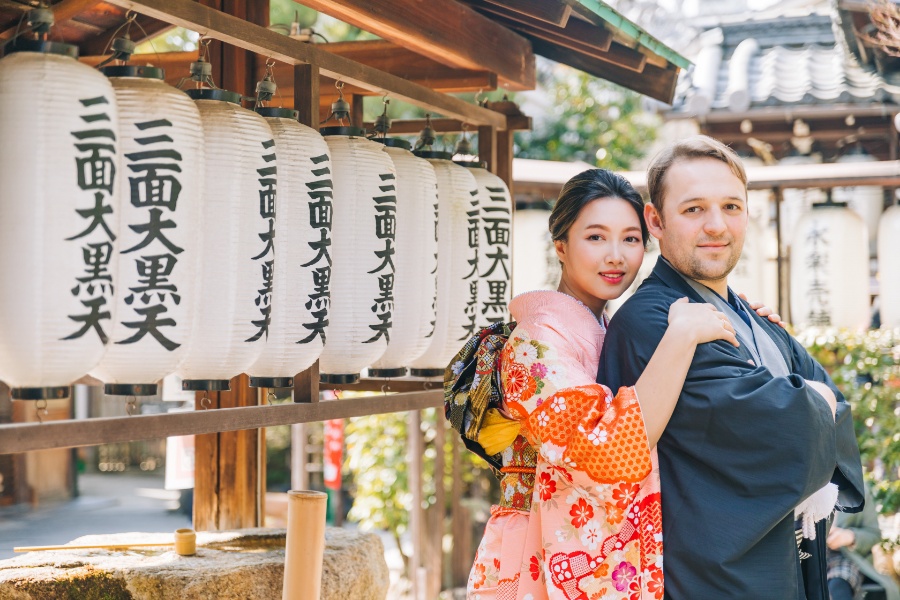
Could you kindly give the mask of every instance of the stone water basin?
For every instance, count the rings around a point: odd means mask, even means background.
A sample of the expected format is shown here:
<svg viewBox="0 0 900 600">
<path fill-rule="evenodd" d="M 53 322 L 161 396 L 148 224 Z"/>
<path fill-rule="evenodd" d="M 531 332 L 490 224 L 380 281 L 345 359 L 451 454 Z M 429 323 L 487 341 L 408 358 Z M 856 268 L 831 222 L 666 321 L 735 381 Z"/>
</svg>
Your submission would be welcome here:
<svg viewBox="0 0 900 600">
<path fill-rule="evenodd" d="M 66 550 L 31 552 L 12 559 L 0 561 L 0 600 L 281 600 L 284 565 L 285 530 L 260 528 L 221 532 L 198 532 L 196 556 L 180 556 L 171 548 L 136 548 L 124 550 Z M 389 585 L 389 573 L 381 540 L 377 535 L 326 527 L 326 545 L 323 564 L 322 600 L 385 600 Z M 83 536 L 68 543 L 80 545 L 171 542 L 173 533 L 132 533 Z"/>
</svg>

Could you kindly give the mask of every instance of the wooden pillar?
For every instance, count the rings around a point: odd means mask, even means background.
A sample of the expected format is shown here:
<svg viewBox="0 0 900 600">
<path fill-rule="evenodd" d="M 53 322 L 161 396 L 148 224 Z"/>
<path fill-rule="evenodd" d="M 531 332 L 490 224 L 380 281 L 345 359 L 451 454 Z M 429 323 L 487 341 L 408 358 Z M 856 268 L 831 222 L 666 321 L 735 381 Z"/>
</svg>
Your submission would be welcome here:
<svg viewBox="0 0 900 600">
<path fill-rule="evenodd" d="M 194 529 L 199 530 L 219 530 L 262 526 L 264 521 L 265 469 L 265 430 L 247 430 L 195 436 Z M 253 53 L 214 40 L 210 45 L 210 61 L 213 65 L 213 76 L 216 84 L 225 89 L 248 95 L 255 91 L 256 65 Z M 245 373 L 231 380 L 231 391 L 196 395 L 196 410 L 253 406 L 259 405 L 259 390 L 249 387 L 249 378 Z M 269 0 L 200 0 L 202 4 L 259 25 L 269 26 Z M 204 294 L 213 295 L 216 290 L 203 290 Z"/>
<path fill-rule="evenodd" d="M 351 100 L 351 111 L 350 120 L 353 126 L 358 127 L 363 127 L 364 119 L 364 102 L 365 96 L 353 94 Z"/>
<path fill-rule="evenodd" d="M 195 463 L 194 528 L 199 531 L 234 529 L 260 526 L 263 521 L 261 494 L 264 490 L 264 474 L 259 467 L 259 455 L 265 452 L 265 441 L 259 430 L 245 430 L 195 436 Z M 208 393 L 208 401 L 203 400 L 207 393 L 197 392 L 196 410 L 253 406 L 258 405 L 258 390 L 249 387 L 249 377 L 243 374 L 231 380 L 231 391 Z"/>
<path fill-rule="evenodd" d="M 299 111 L 299 122 L 312 128 L 318 130 L 321 119 L 319 101 L 319 94 L 320 79 L 318 66 L 303 64 L 294 66 L 294 109 Z"/>
<path fill-rule="evenodd" d="M 425 590 L 420 589 L 419 572 L 423 566 L 422 559 L 425 551 L 423 531 L 425 522 L 425 512 L 423 508 L 423 468 L 424 446 L 421 428 L 421 411 L 411 411 L 408 416 L 408 433 L 407 437 L 408 449 L 408 486 L 412 501 L 410 513 L 410 530 L 412 545 L 412 554 L 409 558 L 409 571 L 408 575 L 411 585 L 411 600 L 421 600 Z"/>
<path fill-rule="evenodd" d="M 515 197 L 513 182 L 512 167 L 514 155 L 514 132 L 510 130 L 497 131 L 497 165 L 494 173 L 504 181 L 509 189 L 512 198 Z"/>
<path fill-rule="evenodd" d="M 497 131 L 494 127 L 488 126 L 480 126 L 478 129 L 478 150 L 479 160 L 487 163 L 487 168 L 491 173 L 496 173 L 497 159 Z"/>
<path fill-rule="evenodd" d="M 436 411 L 435 418 L 436 422 L 434 443 L 436 452 L 434 467 L 435 489 L 435 503 L 431 523 L 429 523 L 429 543 L 431 550 L 430 563 L 427 567 L 428 577 L 428 591 L 424 597 L 429 598 L 437 598 L 441 591 L 443 580 L 443 541 L 445 522 L 445 503 L 446 495 L 444 481 L 445 468 L 444 447 L 446 439 L 446 421 L 440 411 Z"/>
</svg>

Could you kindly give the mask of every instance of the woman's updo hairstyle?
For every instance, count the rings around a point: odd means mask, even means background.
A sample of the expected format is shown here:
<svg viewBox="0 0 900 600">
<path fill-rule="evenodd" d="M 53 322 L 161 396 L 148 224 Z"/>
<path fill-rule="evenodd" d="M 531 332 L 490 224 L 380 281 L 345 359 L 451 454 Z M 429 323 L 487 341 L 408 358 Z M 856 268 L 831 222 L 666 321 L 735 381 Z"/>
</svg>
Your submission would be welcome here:
<svg viewBox="0 0 900 600">
<path fill-rule="evenodd" d="M 573 177 L 565 183 L 553 208 L 549 220 L 549 230 L 554 241 L 566 241 L 569 228 L 577 219 L 582 209 L 592 201 L 604 198 L 619 198 L 631 204 L 639 219 L 644 247 L 649 241 L 649 234 L 643 214 L 644 203 L 642 197 L 625 178 L 606 169 L 589 169 Z"/>
</svg>

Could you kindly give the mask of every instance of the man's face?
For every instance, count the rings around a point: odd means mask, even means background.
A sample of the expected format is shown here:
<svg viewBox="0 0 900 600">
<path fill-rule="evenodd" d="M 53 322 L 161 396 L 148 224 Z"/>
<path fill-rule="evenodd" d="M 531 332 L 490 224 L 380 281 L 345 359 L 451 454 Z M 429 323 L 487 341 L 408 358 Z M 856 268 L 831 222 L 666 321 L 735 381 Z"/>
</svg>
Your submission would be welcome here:
<svg viewBox="0 0 900 600">
<path fill-rule="evenodd" d="M 734 267 L 740 257 L 748 221 L 746 187 L 725 162 L 710 158 L 699 158 L 679 161 L 670 167 L 665 179 L 662 215 L 650 204 L 645 205 L 645 213 L 650 233 L 660 241 L 660 252 L 679 272 L 709 287 L 724 296 L 727 290 L 727 276 Z"/>
</svg>

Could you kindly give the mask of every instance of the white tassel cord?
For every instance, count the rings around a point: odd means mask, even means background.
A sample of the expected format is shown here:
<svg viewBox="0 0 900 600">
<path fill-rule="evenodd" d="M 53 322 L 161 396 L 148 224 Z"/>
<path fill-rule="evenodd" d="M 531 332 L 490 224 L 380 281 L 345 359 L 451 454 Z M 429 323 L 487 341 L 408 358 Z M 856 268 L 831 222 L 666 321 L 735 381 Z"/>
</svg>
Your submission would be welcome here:
<svg viewBox="0 0 900 600">
<path fill-rule="evenodd" d="M 798 505 L 794 511 L 795 519 L 802 519 L 802 526 L 803 536 L 808 539 L 812 540 L 816 539 L 815 523 L 830 516 L 833 512 L 838 498 L 839 487 L 833 483 L 829 483 Z"/>
</svg>

